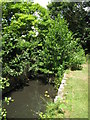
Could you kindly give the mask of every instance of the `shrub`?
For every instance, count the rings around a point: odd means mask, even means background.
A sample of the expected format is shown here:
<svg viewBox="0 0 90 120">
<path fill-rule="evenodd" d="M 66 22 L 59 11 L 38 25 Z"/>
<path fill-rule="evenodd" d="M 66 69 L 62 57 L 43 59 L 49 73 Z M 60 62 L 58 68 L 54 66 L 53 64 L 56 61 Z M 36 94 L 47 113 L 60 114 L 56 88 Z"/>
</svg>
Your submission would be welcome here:
<svg viewBox="0 0 90 120">
<path fill-rule="evenodd" d="M 56 87 L 58 87 L 61 82 L 61 80 L 63 76 L 64 70 L 69 67 L 79 67 L 82 63 L 82 58 L 84 55 L 84 53 L 82 49 L 78 44 L 78 43 L 74 38 L 73 40 L 72 32 L 69 31 L 68 28 L 67 22 L 59 15 L 58 16 L 55 20 L 50 19 L 49 13 L 46 9 L 41 7 L 40 5 L 31 3 L 3 3 L 2 7 L 3 12 L 2 27 L 3 27 L 2 32 L 2 47 L 3 45 L 2 53 L 2 57 L 3 65 L 2 63 L 3 71 L 3 77 L 12 78 L 16 77 L 18 79 L 19 77 L 23 75 L 27 77 L 27 74 L 34 75 L 32 76 L 39 74 L 43 74 L 47 76 L 54 76 L 56 80 L 52 81 L 52 80 L 50 81 L 55 83 Z"/>
<path fill-rule="evenodd" d="M 2 48 L 3 46 L 2 53 L 2 57 L 3 65 L 2 63 L 3 71 L 3 76 L 6 77 L 17 77 L 22 75 L 26 76 L 29 71 L 29 74 L 36 74 L 38 70 L 39 66 L 42 66 L 42 62 L 40 62 L 41 57 L 40 59 L 39 55 L 42 50 L 43 45 L 45 40 L 45 37 L 48 31 L 49 24 L 50 22 L 48 13 L 46 9 L 42 8 L 39 4 L 27 3 L 3 3 L 2 6 L 3 15 L 2 24 L 3 29 L 2 30 Z"/>
<path fill-rule="evenodd" d="M 81 64 L 84 62 L 85 58 L 84 52 L 82 48 L 78 45 L 78 41 L 74 39 L 73 38 L 72 32 L 70 30 L 69 32 L 68 26 L 66 21 L 58 15 L 58 17 L 53 20 L 50 29 L 49 27 L 49 31 L 46 37 L 46 39 L 43 51 L 42 51 L 43 53 L 41 58 L 45 59 L 44 60 L 44 65 L 43 67 L 51 72 L 51 74 L 54 74 L 56 78 L 54 81 L 55 85 L 56 83 L 56 87 L 57 89 L 60 84 L 63 76 L 63 74 L 65 69 L 71 67 L 71 68 L 73 67 L 77 68 L 79 67 L 80 69 Z"/>
</svg>

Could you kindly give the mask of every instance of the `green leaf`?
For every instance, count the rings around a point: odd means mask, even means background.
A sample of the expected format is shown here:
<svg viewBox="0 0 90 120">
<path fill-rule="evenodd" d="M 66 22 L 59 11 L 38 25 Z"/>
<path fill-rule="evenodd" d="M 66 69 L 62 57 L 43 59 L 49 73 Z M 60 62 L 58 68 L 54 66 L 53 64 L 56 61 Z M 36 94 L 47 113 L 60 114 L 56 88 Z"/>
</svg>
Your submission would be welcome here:
<svg viewBox="0 0 90 120">
<path fill-rule="evenodd" d="M 10 85 L 10 83 L 8 81 L 6 84 L 6 87 L 9 87 Z"/>
</svg>

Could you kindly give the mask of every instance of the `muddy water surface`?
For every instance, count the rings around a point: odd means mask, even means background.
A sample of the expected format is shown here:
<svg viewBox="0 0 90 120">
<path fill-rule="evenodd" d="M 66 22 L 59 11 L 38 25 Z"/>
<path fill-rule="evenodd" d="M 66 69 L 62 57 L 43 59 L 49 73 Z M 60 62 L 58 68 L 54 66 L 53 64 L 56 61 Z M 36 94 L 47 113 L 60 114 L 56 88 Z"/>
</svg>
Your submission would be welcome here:
<svg viewBox="0 0 90 120">
<path fill-rule="evenodd" d="M 10 118 L 38 118 L 38 114 L 41 110 L 42 111 L 44 112 L 47 100 L 48 101 L 53 100 L 56 94 L 56 91 L 55 91 L 53 86 L 49 84 L 46 84 L 39 80 L 31 80 L 28 84 L 28 85 L 23 87 L 22 89 L 18 89 L 10 93 L 8 96 L 11 96 L 14 100 L 14 102 L 11 102 L 10 105 L 7 106 L 5 103 L 4 106 L 6 107 L 7 111 L 7 117 Z M 48 92 L 50 96 L 50 98 L 45 97 L 45 91 L 49 91 Z"/>
</svg>

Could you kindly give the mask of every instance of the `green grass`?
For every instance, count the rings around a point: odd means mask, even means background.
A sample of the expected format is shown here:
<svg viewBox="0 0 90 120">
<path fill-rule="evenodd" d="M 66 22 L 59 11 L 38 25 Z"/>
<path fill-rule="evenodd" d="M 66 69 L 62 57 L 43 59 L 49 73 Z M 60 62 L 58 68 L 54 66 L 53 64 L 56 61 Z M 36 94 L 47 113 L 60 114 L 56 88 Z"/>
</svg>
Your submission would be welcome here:
<svg viewBox="0 0 90 120">
<path fill-rule="evenodd" d="M 86 63 L 84 66 L 83 64 L 83 68 L 82 70 L 70 71 L 67 73 L 67 83 L 66 81 L 67 85 L 65 87 L 64 94 L 67 93 L 66 97 L 65 95 L 65 100 L 67 101 L 66 105 L 67 109 L 65 111 L 64 117 L 67 118 L 88 118 L 88 66 Z"/>
</svg>

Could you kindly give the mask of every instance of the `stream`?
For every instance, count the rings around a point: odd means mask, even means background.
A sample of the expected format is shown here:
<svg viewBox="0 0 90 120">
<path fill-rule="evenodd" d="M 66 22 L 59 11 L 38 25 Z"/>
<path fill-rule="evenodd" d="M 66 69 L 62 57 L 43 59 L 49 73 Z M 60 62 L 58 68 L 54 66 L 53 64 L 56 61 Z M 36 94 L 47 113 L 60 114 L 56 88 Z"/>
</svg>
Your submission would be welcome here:
<svg viewBox="0 0 90 120">
<path fill-rule="evenodd" d="M 45 107 L 47 102 L 52 100 L 53 101 L 55 97 L 56 93 L 55 89 L 54 89 L 53 85 L 44 83 L 41 81 L 37 79 L 38 80 L 30 80 L 27 86 L 22 87 L 24 88 L 17 89 L 13 91 L 9 94 L 6 96 L 10 97 L 8 96 L 12 97 L 13 100 L 14 98 L 14 102 L 10 102 L 10 104 L 8 105 L 4 104 L 6 103 L 3 104 L 4 106 L 7 110 L 7 118 L 37 118 L 39 117 L 38 113 L 40 112 L 44 112 L 45 111 Z M 48 93 L 50 96 L 49 98 L 45 96 L 45 91 L 48 91 Z"/>
</svg>

